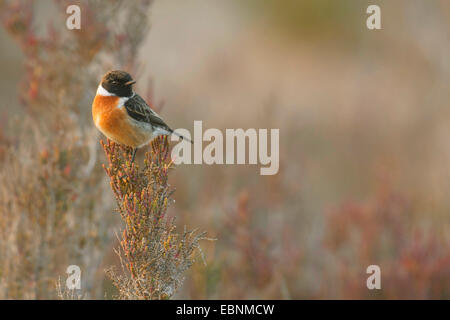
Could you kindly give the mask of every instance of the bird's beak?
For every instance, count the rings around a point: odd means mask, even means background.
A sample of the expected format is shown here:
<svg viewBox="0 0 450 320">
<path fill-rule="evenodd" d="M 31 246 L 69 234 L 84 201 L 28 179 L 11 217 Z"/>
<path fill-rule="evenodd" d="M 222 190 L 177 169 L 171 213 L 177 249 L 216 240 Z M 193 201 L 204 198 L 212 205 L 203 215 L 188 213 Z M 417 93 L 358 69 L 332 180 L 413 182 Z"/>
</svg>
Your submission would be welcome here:
<svg viewBox="0 0 450 320">
<path fill-rule="evenodd" d="M 136 81 L 134 80 L 132 80 L 125 83 L 126 86 L 131 85 L 136 83 Z"/>
</svg>

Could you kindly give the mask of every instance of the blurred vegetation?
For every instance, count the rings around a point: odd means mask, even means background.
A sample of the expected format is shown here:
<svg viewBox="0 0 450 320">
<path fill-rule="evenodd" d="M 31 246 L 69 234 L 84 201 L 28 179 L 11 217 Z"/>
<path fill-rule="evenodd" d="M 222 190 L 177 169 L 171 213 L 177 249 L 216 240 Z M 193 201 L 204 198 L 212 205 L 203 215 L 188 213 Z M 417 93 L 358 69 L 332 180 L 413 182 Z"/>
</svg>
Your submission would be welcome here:
<svg viewBox="0 0 450 320">
<path fill-rule="evenodd" d="M 264 21 L 268 26 L 278 28 L 283 32 L 296 39 L 301 38 L 310 41 L 314 41 L 314 39 L 331 39 L 348 42 L 355 42 L 362 34 L 359 24 L 366 21 L 364 13 L 368 5 L 368 1 L 349 0 L 345 1 L 321 0 L 309 1 L 287 0 L 283 1 L 271 0 L 250 0 L 241 2 L 245 6 L 246 4 L 252 14 L 258 13 L 262 15 Z"/>
<path fill-rule="evenodd" d="M 86 124 L 90 121 L 90 111 L 84 107 L 91 103 L 97 82 L 97 71 L 107 67 L 107 59 L 116 59 L 130 68 L 142 35 L 131 31 L 125 32 L 123 27 L 116 23 L 106 31 L 111 19 L 116 20 L 120 16 L 132 15 L 137 20 L 136 9 L 147 22 L 145 11 L 150 2 L 144 1 L 132 3 L 116 2 L 116 7 L 109 9 L 107 2 L 81 3 L 84 15 L 82 32 L 72 32 L 49 25 L 48 30 L 43 36 L 37 33 L 35 22 L 37 8 L 28 1 L 2 1 L 1 6 L 1 21 L 5 29 L 17 42 L 25 58 L 25 69 L 20 87 L 21 116 L 12 119 L 2 139 L 0 209 L 1 238 L 0 255 L 0 297 L 6 299 L 44 299 L 55 298 L 57 294 L 55 285 L 60 277 L 65 276 L 66 268 L 73 263 L 82 269 L 82 287 L 84 292 L 92 297 L 102 297 L 104 293 L 99 283 L 104 279 L 98 277 L 98 269 L 111 244 L 115 218 L 111 213 L 111 206 L 102 196 L 105 190 L 104 176 L 100 167 L 96 165 L 100 150 L 97 146 L 98 133 Z M 60 13 L 52 22 L 65 22 L 65 2 L 55 1 L 54 5 Z M 119 41 L 128 38 L 127 46 Z"/>
</svg>

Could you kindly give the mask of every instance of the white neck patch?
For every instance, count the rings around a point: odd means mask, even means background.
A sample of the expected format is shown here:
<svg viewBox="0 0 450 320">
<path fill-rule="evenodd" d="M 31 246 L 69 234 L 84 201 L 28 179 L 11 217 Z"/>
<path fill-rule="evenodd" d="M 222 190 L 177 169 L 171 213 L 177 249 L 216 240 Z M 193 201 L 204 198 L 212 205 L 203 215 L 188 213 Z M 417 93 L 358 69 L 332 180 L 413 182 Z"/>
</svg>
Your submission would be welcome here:
<svg viewBox="0 0 450 320">
<path fill-rule="evenodd" d="M 102 87 L 101 83 L 100 83 L 97 90 L 96 94 L 98 95 L 105 96 L 117 96 L 113 93 L 111 93 L 104 88 Z"/>
<path fill-rule="evenodd" d="M 100 84 L 96 92 L 97 95 L 106 96 L 117 96 L 116 94 L 112 93 L 111 93 L 104 88 L 103 88 L 101 84 Z M 120 99 L 127 98 L 125 99 L 133 98 L 135 95 L 135 93 L 134 90 L 131 97 L 123 97 Z"/>
<path fill-rule="evenodd" d="M 96 94 L 102 96 L 117 96 L 117 95 L 108 91 L 100 84 L 98 87 Z M 119 108 L 123 107 L 123 106 L 129 99 L 134 97 L 135 96 L 135 92 L 134 91 L 131 97 L 120 97 L 117 106 Z"/>
</svg>

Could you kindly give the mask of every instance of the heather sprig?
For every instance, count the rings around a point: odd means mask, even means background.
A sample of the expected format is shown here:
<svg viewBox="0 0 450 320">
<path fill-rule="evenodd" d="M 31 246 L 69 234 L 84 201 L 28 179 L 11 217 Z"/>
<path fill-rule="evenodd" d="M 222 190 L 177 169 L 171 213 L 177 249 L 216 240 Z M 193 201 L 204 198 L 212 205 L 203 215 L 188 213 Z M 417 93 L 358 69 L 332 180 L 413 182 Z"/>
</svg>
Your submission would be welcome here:
<svg viewBox="0 0 450 320">
<path fill-rule="evenodd" d="M 175 219 L 167 216 L 167 208 L 173 202 L 171 198 L 174 190 L 168 182 L 169 171 L 173 169 L 167 137 L 159 137 L 151 142 L 151 150 L 146 153 L 142 170 L 136 162 L 131 163 L 131 149 L 109 141 L 102 144 L 108 160 L 108 165 L 104 166 L 117 202 L 117 209 L 120 214 L 124 227 L 118 236 L 120 244 L 116 250 L 122 265 L 122 275 L 113 268 L 107 270 L 108 275 L 119 292 L 118 299 L 167 299 L 171 297 L 183 282 L 184 274 L 194 262 L 195 257 L 194 252 L 199 248 L 198 243 L 206 234 L 193 231 L 176 232 Z"/>
</svg>

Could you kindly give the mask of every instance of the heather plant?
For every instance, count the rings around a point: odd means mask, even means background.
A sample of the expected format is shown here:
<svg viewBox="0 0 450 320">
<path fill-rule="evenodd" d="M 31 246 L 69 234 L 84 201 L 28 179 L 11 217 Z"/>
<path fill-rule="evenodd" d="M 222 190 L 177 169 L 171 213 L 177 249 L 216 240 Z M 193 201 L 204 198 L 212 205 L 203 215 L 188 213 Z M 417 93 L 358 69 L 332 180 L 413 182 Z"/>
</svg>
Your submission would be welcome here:
<svg viewBox="0 0 450 320">
<path fill-rule="evenodd" d="M 136 162 L 131 162 L 131 149 L 108 141 L 102 145 L 108 160 L 108 165 L 104 166 L 117 202 L 117 208 L 124 225 L 123 231 L 118 236 L 120 244 L 116 251 L 120 259 L 123 273 L 118 273 L 114 267 L 108 268 L 107 273 L 119 293 L 117 297 L 121 299 L 167 299 L 171 297 L 183 282 L 184 274 L 190 267 L 194 260 L 194 250 L 199 249 L 198 242 L 204 237 L 204 233 L 198 234 L 194 231 L 176 232 L 175 219 L 167 216 L 167 209 L 172 201 L 171 196 L 174 191 L 168 182 L 168 173 L 173 169 L 167 137 L 159 137 L 151 142 L 151 150 L 147 152 L 142 170 Z"/>
<path fill-rule="evenodd" d="M 450 246 L 442 240 L 440 235 L 427 232 L 427 228 L 412 225 L 414 210 L 403 197 L 384 187 L 375 198 L 362 204 L 351 202 L 345 203 L 327 215 L 327 230 L 324 244 L 334 262 L 334 271 L 328 270 L 327 277 L 338 279 L 334 288 L 340 297 L 354 299 L 369 298 L 406 299 L 448 299 L 450 282 Z M 368 277 L 364 269 L 371 264 L 376 264 L 380 266 L 383 277 L 382 290 L 367 290 L 364 279 Z M 332 292 L 330 287 L 323 286 L 324 295 L 329 296 Z"/>
<path fill-rule="evenodd" d="M 90 105 L 101 74 L 113 65 L 120 65 L 132 71 L 137 53 L 148 26 L 147 12 L 151 1 L 138 1 L 79 1 L 83 14 L 81 30 L 69 31 L 65 27 L 67 1 L 53 1 L 58 14 L 54 15 L 45 32 L 38 32 L 39 21 L 35 19 L 35 2 L 25 1 L 0 1 L 0 19 L 5 30 L 16 40 L 24 57 L 24 72 L 20 90 L 20 119 L 9 118 L 2 131 L 3 137 L 0 148 L 0 299 L 47 299 L 56 297 L 55 283 L 58 277 L 65 277 L 66 268 L 73 263 L 82 269 L 82 291 L 93 297 L 103 297 L 98 269 L 110 246 L 115 218 L 111 213 L 110 199 L 103 196 L 108 192 L 100 166 L 96 165 L 101 154 L 98 144 L 98 134 L 91 124 Z"/>
</svg>

